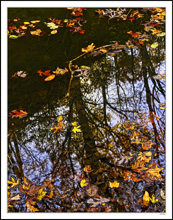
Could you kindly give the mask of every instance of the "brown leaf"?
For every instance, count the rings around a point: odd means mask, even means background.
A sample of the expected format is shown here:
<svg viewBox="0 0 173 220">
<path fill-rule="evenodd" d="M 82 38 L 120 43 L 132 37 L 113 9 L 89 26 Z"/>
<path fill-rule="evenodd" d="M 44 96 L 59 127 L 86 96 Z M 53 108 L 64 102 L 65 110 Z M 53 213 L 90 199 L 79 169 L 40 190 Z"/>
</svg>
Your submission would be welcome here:
<svg viewBox="0 0 173 220">
<path fill-rule="evenodd" d="M 86 190 L 87 196 L 88 194 L 91 198 L 92 197 L 96 195 L 98 191 L 98 187 L 94 185 L 89 185 L 90 186 L 87 186 Z"/>
</svg>

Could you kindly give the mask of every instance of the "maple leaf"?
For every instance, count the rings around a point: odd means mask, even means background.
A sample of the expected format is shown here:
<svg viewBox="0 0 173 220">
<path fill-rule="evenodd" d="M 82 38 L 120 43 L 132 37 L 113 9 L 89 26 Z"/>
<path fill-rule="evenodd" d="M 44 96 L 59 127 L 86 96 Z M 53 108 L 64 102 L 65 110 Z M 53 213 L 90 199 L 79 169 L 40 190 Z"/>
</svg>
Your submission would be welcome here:
<svg viewBox="0 0 173 220">
<path fill-rule="evenodd" d="M 13 177 L 11 177 L 11 180 L 13 181 L 7 181 L 9 182 L 7 183 L 12 185 L 8 188 L 13 188 L 14 186 L 19 185 L 19 179 L 17 179 L 16 183 Z"/>
<path fill-rule="evenodd" d="M 114 182 L 109 182 L 109 186 L 112 188 L 115 188 L 113 187 L 118 188 L 119 187 L 119 183 L 115 180 Z"/>
<path fill-rule="evenodd" d="M 94 43 L 92 43 L 92 44 L 87 46 L 86 48 L 82 48 L 82 52 L 86 52 L 87 53 L 93 50 L 95 47 Z"/>
<path fill-rule="evenodd" d="M 148 206 L 148 205 L 150 201 L 150 199 L 149 194 L 146 190 L 143 196 L 143 202 L 144 206 Z"/>
<path fill-rule="evenodd" d="M 18 111 L 17 110 L 13 110 L 12 113 L 9 113 L 9 116 L 13 117 L 11 118 L 17 117 L 21 118 L 29 113 L 27 113 L 27 112 L 22 110 Z"/>
<path fill-rule="evenodd" d="M 78 127 L 74 127 L 72 130 L 74 133 L 81 132 L 80 126 L 76 126 Z"/>
<path fill-rule="evenodd" d="M 98 9 L 97 11 L 96 9 L 96 13 L 100 14 L 98 15 L 102 14 L 103 10 Z"/>
<path fill-rule="evenodd" d="M 54 133 L 57 133 L 58 130 L 63 131 L 64 127 L 64 124 L 61 120 L 58 124 L 58 126 L 57 126 L 53 123 L 51 123 L 55 126 L 53 127 L 52 128 L 51 126 L 50 131 L 55 129 Z"/>
</svg>

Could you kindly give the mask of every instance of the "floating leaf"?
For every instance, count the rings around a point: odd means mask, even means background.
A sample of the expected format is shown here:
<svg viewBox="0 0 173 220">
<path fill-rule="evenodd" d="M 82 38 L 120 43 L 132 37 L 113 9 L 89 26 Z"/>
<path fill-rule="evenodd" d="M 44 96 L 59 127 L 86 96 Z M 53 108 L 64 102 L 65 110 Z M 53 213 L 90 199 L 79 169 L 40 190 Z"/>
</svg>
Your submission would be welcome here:
<svg viewBox="0 0 173 220">
<path fill-rule="evenodd" d="M 34 24 L 36 23 L 39 23 L 41 21 L 39 20 L 35 20 L 33 21 L 30 22 Z"/>
<path fill-rule="evenodd" d="M 81 132 L 80 126 L 76 126 L 78 127 L 74 127 L 72 130 L 74 133 Z"/>
<path fill-rule="evenodd" d="M 165 103 L 160 105 L 160 109 L 165 109 L 166 107 Z"/>
<path fill-rule="evenodd" d="M 150 174 L 152 174 L 152 176 L 156 176 L 157 178 L 161 178 L 161 176 L 159 172 L 164 168 L 159 168 L 156 164 L 156 167 L 152 169 L 148 169 L 146 172 Z"/>
<path fill-rule="evenodd" d="M 91 51 L 95 48 L 94 43 L 92 43 L 92 44 L 87 46 L 86 48 L 82 48 L 82 52 L 86 52 L 87 53 Z"/>
<path fill-rule="evenodd" d="M 57 125 L 56 127 L 54 123 L 52 123 L 54 126 L 55 127 L 51 127 L 50 130 L 50 131 L 55 129 L 54 133 L 57 133 L 58 130 L 63 131 L 65 126 L 63 122 L 61 120 L 58 124 L 58 127 Z"/>
<path fill-rule="evenodd" d="M 160 194 L 163 200 L 164 199 L 165 201 L 166 198 L 164 193 L 162 189 L 161 188 Z"/>
<path fill-rule="evenodd" d="M 89 195 L 91 197 L 95 196 L 96 195 L 98 191 L 98 187 L 94 185 L 89 185 L 91 186 L 87 186 L 86 192 L 88 196 Z"/>
<path fill-rule="evenodd" d="M 84 179 L 82 180 L 81 180 L 80 184 L 82 188 L 88 185 L 88 181 L 87 183 L 85 179 Z"/>
<path fill-rule="evenodd" d="M 9 38 L 13 39 L 17 39 L 19 37 L 15 35 L 9 35 Z"/>
<path fill-rule="evenodd" d="M 34 212 L 40 211 L 38 209 L 31 205 L 31 204 L 28 200 L 25 205 L 27 207 L 27 211 Z"/>
<path fill-rule="evenodd" d="M 141 33 L 139 32 L 135 32 L 137 33 L 130 31 L 126 33 L 130 34 L 130 35 L 135 38 L 139 38 L 141 35 Z"/>
<path fill-rule="evenodd" d="M 88 173 L 92 172 L 92 170 L 91 165 L 85 165 L 85 166 L 83 170 Z"/>
<path fill-rule="evenodd" d="M 57 68 L 54 72 L 53 70 L 53 73 L 58 76 L 59 75 L 63 75 L 67 72 L 68 72 L 67 68 L 63 69 L 59 68 L 58 66 Z"/>
<path fill-rule="evenodd" d="M 55 77 L 55 75 L 53 74 L 44 79 L 44 81 L 50 81 L 54 79 Z"/>
<path fill-rule="evenodd" d="M 163 32 L 159 34 L 156 35 L 160 37 L 165 36 L 165 32 Z"/>
<path fill-rule="evenodd" d="M 58 116 L 60 117 L 57 117 L 57 121 L 59 122 L 63 121 L 63 117 L 62 116 Z"/>
<path fill-rule="evenodd" d="M 151 48 L 155 48 L 158 47 L 158 43 L 156 42 L 152 44 L 151 47 Z"/>
<path fill-rule="evenodd" d="M 47 192 L 43 190 L 43 188 L 39 189 L 37 197 L 38 200 L 42 200 L 44 196 L 45 196 Z"/>
<path fill-rule="evenodd" d="M 100 51 L 103 53 L 107 53 L 108 52 L 105 48 L 101 48 Z"/>
<path fill-rule="evenodd" d="M 20 198 L 21 198 L 19 194 L 9 199 L 13 201 L 20 200 Z"/>
<path fill-rule="evenodd" d="M 57 32 L 57 30 L 53 30 L 52 29 L 51 34 L 56 34 Z"/>
<path fill-rule="evenodd" d="M 19 179 L 17 179 L 16 183 L 13 177 L 11 177 L 11 180 L 13 181 L 8 181 L 8 184 L 11 184 L 10 188 L 12 188 L 17 185 L 19 185 Z"/>
<path fill-rule="evenodd" d="M 151 148 L 154 143 L 151 143 L 151 141 L 146 141 L 148 142 L 142 142 L 142 149 L 145 150 L 149 150 Z"/>
<path fill-rule="evenodd" d="M 27 113 L 27 112 L 22 110 L 18 111 L 17 110 L 13 110 L 12 113 L 9 113 L 9 116 L 13 117 L 11 118 L 17 117 L 21 118 L 29 113 Z"/>
<path fill-rule="evenodd" d="M 155 197 L 153 193 L 152 198 L 150 198 L 150 200 L 153 204 L 154 203 L 158 202 L 158 199 L 155 199 Z"/>
<path fill-rule="evenodd" d="M 119 183 L 116 181 L 112 182 L 109 182 L 109 186 L 112 188 L 115 188 L 113 187 L 118 188 L 119 187 Z"/>
<path fill-rule="evenodd" d="M 144 206 L 148 206 L 148 205 L 150 201 L 150 199 L 149 194 L 146 190 L 143 196 L 143 202 Z"/>
</svg>

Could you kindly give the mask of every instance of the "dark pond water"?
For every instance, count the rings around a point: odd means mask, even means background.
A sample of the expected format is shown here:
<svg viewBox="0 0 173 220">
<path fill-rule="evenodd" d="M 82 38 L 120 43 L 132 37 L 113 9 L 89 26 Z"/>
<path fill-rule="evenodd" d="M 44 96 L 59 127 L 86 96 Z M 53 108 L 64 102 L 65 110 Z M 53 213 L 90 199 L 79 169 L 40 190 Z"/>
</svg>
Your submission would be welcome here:
<svg viewBox="0 0 173 220">
<path fill-rule="evenodd" d="M 94 8 L 78 9 L 52 8 L 8 8 L 8 109 L 8 212 L 165 212 L 165 70 L 165 9 L 153 8 L 144 9 L 140 8 L 98 9 Z M 54 78 L 48 82 L 44 80 L 51 74 Z"/>
</svg>

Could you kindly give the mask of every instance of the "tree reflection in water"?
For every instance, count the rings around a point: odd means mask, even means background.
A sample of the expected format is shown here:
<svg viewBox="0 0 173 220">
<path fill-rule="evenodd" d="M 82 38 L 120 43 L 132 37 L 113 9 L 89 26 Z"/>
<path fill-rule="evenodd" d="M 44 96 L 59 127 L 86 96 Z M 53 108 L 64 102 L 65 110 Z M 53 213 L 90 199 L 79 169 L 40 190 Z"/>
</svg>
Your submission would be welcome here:
<svg viewBox="0 0 173 220">
<path fill-rule="evenodd" d="M 160 212 L 164 211 L 164 201 L 159 194 L 164 188 L 165 171 L 160 168 L 165 168 L 165 109 L 160 107 L 165 101 L 165 77 L 159 79 L 156 75 L 165 73 L 165 60 L 164 41 L 161 41 L 157 53 L 145 44 L 133 48 L 128 46 L 112 55 L 106 54 L 95 56 L 89 54 L 84 58 L 80 58 L 79 63 L 87 61 L 90 65 L 89 75 L 79 77 L 75 74 L 70 86 L 70 95 L 66 96 L 68 90 L 69 74 L 67 74 L 64 85 L 58 84 L 61 91 L 56 89 L 51 91 L 39 89 L 38 93 L 41 98 L 40 102 L 45 103 L 39 110 L 19 120 L 9 118 L 8 151 L 8 170 L 9 178 L 14 177 L 20 180 L 20 186 L 25 176 L 32 184 L 45 186 L 46 195 L 38 202 L 38 189 L 29 194 L 26 190 L 27 197 L 20 201 L 15 201 L 12 207 L 9 207 L 9 211 L 18 212 L 26 212 L 26 201 L 37 201 L 37 203 L 31 203 L 38 211 L 46 212 L 138 212 L 149 211 Z M 149 206 L 144 205 L 142 199 L 145 191 L 159 199 L 158 203 L 153 203 Z M 58 116 L 62 116 L 63 128 L 54 133 L 50 128 L 53 122 L 56 126 Z M 76 133 L 72 131 L 75 121 L 82 131 Z M 110 187 L 115 181 L 119 183 L 118 187 Z M 61 94 L 55 99 L 57 90 Z M 17 193 L 22 195 L 21 190 L 17 189 Z M 153 175 L 154 169 L 157 175 Z M 77 64 L 78 60 L 73 63 Z"/>
</svg>

